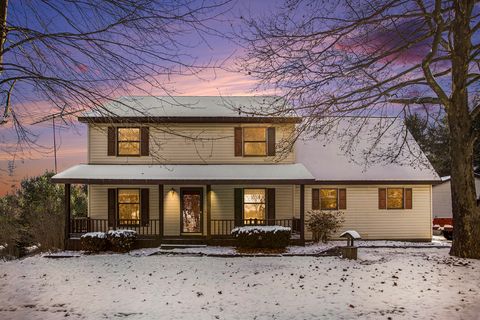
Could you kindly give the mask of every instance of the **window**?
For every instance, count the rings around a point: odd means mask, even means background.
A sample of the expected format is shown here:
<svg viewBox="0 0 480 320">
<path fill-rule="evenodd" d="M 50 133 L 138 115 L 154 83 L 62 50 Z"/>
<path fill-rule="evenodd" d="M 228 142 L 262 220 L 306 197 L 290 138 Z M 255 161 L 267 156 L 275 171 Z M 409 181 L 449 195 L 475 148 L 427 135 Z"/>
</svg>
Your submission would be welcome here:
<svg viewBox="0 0 480 320">
<path fill-rule="evenodd" d="M 244 220 L 252 219 L 263 220 L 265 219 L 266 197 L 266 189 L 244 189 L 244 206 L 243 210 L 244 214 Z"/>
<path fill-rule="evenodd" d="M 140 128 L 118 128 L 117 135 L 117 155 L 122 156 L 140 156 Z"/>
<path fill-rule="evenodd" d="M 387 209 L 403 209 L 404 207 L 404 189 L 402 188 L 388 188 L 387 191 Z"/>
<path fill-rule="evenodd" d="M 337 210 L 338 208 L 338 194 L 337 196 L 338 189 L 320 189 L 320 206 L 321 210 Z"/>
<path fill-rule="evenodd" d="M 130 225 L 139 224 L 140 214 L 140 189 L 118 189 L 118 207 L 119 225 Z"/>
<path fill-rule="evenodd" d="M 243 154 L 246 156 L 267 156 L 267 141 L 266 128 L 243 128 Z"/>
</svg>

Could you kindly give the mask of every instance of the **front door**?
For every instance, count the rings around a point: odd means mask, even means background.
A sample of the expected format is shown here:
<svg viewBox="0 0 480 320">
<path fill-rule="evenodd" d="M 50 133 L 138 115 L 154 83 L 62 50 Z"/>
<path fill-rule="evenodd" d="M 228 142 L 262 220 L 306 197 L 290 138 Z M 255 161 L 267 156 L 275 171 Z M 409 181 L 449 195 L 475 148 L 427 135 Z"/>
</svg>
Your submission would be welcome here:
<svg viewBox="0 0 480 320">
<path fill-rule="evenodd" d="M 181 194 L 181 218 L 180 216 L 181 224 L 181 234 L 190 233 L 202 233 L 203 197 L 203 188 L 181 188 L 180 192 Z"/>
</svg>

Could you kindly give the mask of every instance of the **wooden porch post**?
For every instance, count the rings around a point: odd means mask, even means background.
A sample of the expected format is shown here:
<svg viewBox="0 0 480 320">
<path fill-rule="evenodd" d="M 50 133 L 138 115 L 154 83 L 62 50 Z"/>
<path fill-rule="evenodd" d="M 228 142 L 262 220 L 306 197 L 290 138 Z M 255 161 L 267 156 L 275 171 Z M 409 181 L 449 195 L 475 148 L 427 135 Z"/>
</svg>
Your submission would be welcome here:
<svg viewBox="0 0 480 320">
<path fill-rule="evenodd" d="M 162 184 L 158 186 L 159 188 L 159 235 L 160 241 L 163 237 L 164 233 L 164 185 Z"/>
<path fill-rule="evenodd" d="M 207 185 L 206 188 L 206 206 L 207 214 L 207 239 L 210 239 L 211 237 L 211 185 Z"/>
<path fill-rule="evenodd" d="M 305 240 L 305 185 L 301 184 L 300 187 L 300 239 L 303 243 Z"/>
<path fill-rule="evenodd" d="M 65 218 L 65 222 L 64 233 L 65 231 L 64 238 L 64 249 L 67 250 L 68 240 L 70 236 L 70 225 L 71 205 L 71 185 L 69 184 L 65 184 L 64 187 L 64 202 Z"/>
</svg>

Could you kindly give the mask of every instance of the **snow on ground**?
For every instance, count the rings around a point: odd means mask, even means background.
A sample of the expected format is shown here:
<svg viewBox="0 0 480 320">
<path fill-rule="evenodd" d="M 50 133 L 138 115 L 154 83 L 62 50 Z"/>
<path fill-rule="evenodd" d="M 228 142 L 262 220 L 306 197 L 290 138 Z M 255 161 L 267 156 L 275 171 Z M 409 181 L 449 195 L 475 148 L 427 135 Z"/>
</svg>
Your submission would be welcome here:
<svg viewBox="0 0 480 320">
<path fill-rule="evenodd" d="M 458 259 L 449 257 L 447 248 L 360 248 L 358 261 L 345 260 L 335 257 L 242 257 L 228 258 L 200 256 L 156 255 L 151 256 L 122 254 L 87 255 L 66 259 L 45 259 L 39 255 L 20 260 L 0 262 L 0 319 L 214 319 L 454 319 L 477 319 L 480 312 L 480 261 Z"/>
<path fill-rule="evenodd" d="M 198 247 L 176 248 L 167 249 L 162 247 L 156 248 L 147 248 L 130 251 L 130 255 L 135 256 L 148 256 L 158 254 L 179 254 L 196 255 L 219 256 L 238 256 L 243 254 L 238 253 L 234 247 L 222 246 L 196 246 Z M 420 242 L 398 241 L 384 240 L 372 241 L 356 240 L 354 245 L 364 248 L 374 248 L 378 247 L 395 248 L 418 248 L 441 247 L 451 247 L 451 241 L 447 240 L 442 236 L 434 236 L 431 242 Z M 346 246 L 346 240 L 340 241 L 331 241 L 327 243 L 309 243 L 304 246 L 289 246 L 283 256 L 295 255 L 315 255 L 337 246 Z M 254 254 L 258 256 L 263 254 Z"/>
</svg>

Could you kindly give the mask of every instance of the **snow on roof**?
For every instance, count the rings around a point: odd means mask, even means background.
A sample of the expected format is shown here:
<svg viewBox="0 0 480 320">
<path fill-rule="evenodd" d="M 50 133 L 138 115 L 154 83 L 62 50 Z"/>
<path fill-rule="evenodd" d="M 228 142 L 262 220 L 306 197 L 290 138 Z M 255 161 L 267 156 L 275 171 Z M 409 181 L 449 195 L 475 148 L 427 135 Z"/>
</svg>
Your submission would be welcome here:
<svg viewBox="0 0 480 320">
<path fill-rule="evenodd" d="M 347 237 L 349 234 L 352 238 L 357 239 L 361 239 L 361 237 L 359 233 L 357 231 L 353 230 L 348 230 L 344 232 L 340 235 L 341 239 L 343 237 Z"/>
<path fill-rule="evenodd" d="M 443 184 L 443 182 L 447 182 L 451 180 L 451 176 L 444 176 L 440 178 L 442 182 Z M 476 180 L 480 180 L 480 174 L 474 172 L 474 179 Z"/>
<path fill-rule="evenodd" d="M 110 102 L 106 104 L 101 108 L 88 112 L 84 113 L 82 117 L 92 118 L 97 117 L 115 116 L 122 117 L 253 117 L 243 112 L 272 105 L 281 105 L 284 103 L 281 98 L 273 96 L 259 96 L 255 97 L 251 96 L 130 96 L 128 97 L 120 97 L 114 102 Z"/>
<path fill-rule="evenodd" d="M 277 164 L 235 165 L 129 165 L 131 164 L 121 165 L 117 164 L 111 165 L 102 164 L 98 165 L 90 165 L 84 164 L 74 166 L 54 176 L 52 180 L 59 183 L 85 183 L 125 181 L 143 183 L 162 181 L 256 181 L 277 181 L 280 183 L 297 180 L 308 181 L 313 181 L 313 177 L 302 164 Z"/>
<path fill-rule="evenodd" d="M 391 118 L 379 118 L 354 117 L 330 120 L 324 127 L 330 130 L 327 134 L 314 137 L 304 135 L 296 144 L 296 156 L 297 162 L 303 163 L 318 181 L 436 181 L 440 182 L 440 178 L 412 136 L 406 129 L 402 121 Z M 394 154 L 397 159 L 391 159 Z"/>
</svg>

